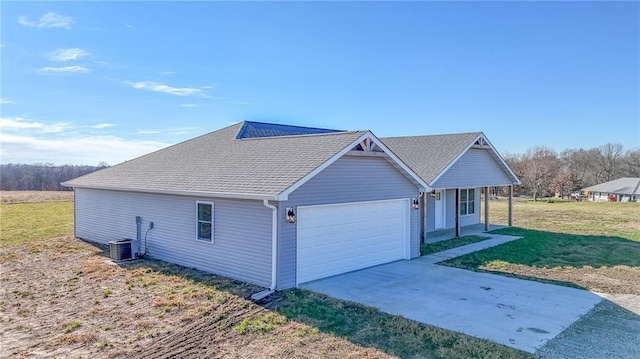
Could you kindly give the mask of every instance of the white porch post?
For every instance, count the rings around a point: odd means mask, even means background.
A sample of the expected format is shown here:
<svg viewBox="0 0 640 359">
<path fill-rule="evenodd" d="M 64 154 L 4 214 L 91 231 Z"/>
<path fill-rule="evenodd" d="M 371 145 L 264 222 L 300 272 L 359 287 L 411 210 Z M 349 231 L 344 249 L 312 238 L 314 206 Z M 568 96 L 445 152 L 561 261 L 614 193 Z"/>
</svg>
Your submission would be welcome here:
<svg viewBox="0 0 640 359">
<path fill-rule="evenodd" d="M 461 227 L 460 209 L 461 205 L 461 189 L 457 187 L 456 192 L 456 222 L 455 233 L 455 237 L 460 237 Z"/>
<path fill-rule="evenodd" d="M 508 226 L 511 227 L 512 225 L 512 211 L 513 203 L 512 205 L 513 199 L 513 185 L 510 185 L 509 188 L 508 210 Z"/>
<path fill-rule="evenodd" d="M 484 231 L 487 232 L 489 231 L 489 194 L 490 190 L 489 187 L 485 187 L 484 190 L 484 210 L 485 208 L 484 215 Z"/>
</svg>

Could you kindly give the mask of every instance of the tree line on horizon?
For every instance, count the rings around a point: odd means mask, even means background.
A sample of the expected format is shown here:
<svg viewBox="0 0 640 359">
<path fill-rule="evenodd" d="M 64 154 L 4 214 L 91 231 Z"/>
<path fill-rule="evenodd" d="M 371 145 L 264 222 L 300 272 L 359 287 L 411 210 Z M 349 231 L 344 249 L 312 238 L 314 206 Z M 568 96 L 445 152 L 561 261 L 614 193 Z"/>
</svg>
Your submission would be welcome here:
<svg viewBox="0 0 640 359">
<path fill-rule="evenodd" d="M 61 185 L 62 182 L 90 173 L 109 166 L 105 163 L 101 163 L 97 166 L 81 165 L 66 165 L 58 166 L 48 163 L 38 164 L 15 164 L 11 163 L 0 165 L 0 190 L 5 191 L 21 191 L 25 190 L 44 191 L 69 191 L 73 189 Z"/>
<path fill-rule="evenodd" d="M 522 182 L 522 186 L 518 186 L 513 190 L 517 193 L 528 195 L 534 198 L 557 195 L 561 197 L 568 196 L 573 192 L 594 185 L 614 180 L 623 177 L 640 177 L 640 149 L 630 150 L 625 150 L 622 144 L 608 143 L 602 146 L 590 148 L 568 149 L 558 152 L 544 146 L 533 147 L 521 154 L 508 154 L 503 157 Z"/>
<path fill-rule="evenodd" d="M 568 149 L 558 152 L 544 146 L 534 147 L 521 154 L 505 154 L 504 159 L 520 179 L 523 185 L 515 187 L 515 193 L 532 196 L 535 198 L 558 194 L 563 197 L 579 189 L 623 177 L 640 177 L 640 149 L 625 150 L 622 144 L 608 143 L 602 146 L 590 148 Z M 102 161 L 98 166 L 80 165 L 67 165 L 57 166 L 49 163 L 37 164 L 0 164 L 0 190 L 7 191 L 34 190 L 39 191 L 63 191 L 72 189 L 62 186 L 60 183 L 109 166 Z"/>
</svg>

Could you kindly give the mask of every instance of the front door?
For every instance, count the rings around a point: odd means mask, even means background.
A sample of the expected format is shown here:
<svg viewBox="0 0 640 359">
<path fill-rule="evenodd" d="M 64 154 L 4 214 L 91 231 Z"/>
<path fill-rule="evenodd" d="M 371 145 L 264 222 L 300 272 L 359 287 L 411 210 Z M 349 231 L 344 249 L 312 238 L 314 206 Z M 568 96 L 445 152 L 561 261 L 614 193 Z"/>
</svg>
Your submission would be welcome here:
<svg viewBox="0 0 640 359">
<path fill-rule="evenodd" d="M 445 198 L 446 190 L 439 190 L 441 191 L 436 191 L 435 196 L 435 206 L 434 210 L 435 220 L 435 230 L 444 229 L 445 227 Z"/>
</svg>

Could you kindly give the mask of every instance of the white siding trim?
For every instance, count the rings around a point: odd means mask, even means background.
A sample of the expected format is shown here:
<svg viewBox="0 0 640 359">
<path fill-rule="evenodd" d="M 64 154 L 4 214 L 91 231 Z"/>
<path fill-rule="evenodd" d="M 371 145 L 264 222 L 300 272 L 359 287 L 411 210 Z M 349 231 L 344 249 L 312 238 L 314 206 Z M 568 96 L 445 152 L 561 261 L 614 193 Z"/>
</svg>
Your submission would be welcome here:
<svg viewBox="0 0 640 359">
<path fill-rule="evenodd" d="M 68 185 L 63 181 L 62 185 L 67 187 L 98 190 L 104 190 L 139 193 L 159 194 L 183 196 L 198 197 L 210 197 L 234 199 L 265 200 L 263 199 L 272 200 L 276 200 L 278 196 L 274 194 L 252 194 L 248 193 L 216 192 L 192 191 L 170 190 L 157 190 L 141 188 L 127 188 L 107 186 L 74 186 Z"/>
<path fill-rule="evenodd" d="M 478 141 L 478 139 L 482 137 L 482 134 L 480 134 L 470 142 L 470 144 L 462 151 L 458 155 L 458 156 L 447 165 L 431 182 L 431 184 L 433 184 L 437 182 L 456 162 Z"/>
<path fill-rule="evenodd" d="M 195 232 L 196 236 L 196 241 L 211 244 L 215 244 L 215 207 L 214 202 L 206 201 L 202 201 L 196 200 L 196 215 L 195 222 L 196 228 Z M 199 238 L 199 225 L 200 221 L 199 214 L 199 204 L 210 205 L 211 207 L 211 240 L 204 239 Z"/>
<path fill-rule="evenodd" d="M 482 138 L 493 152 L 502 164 L 508 171 L 510 175 L 515 182 L 512 183 L 515 185 L 520 185 L 521 181 L 517 177 L 507 164 L 506 162 L 487 138 L 483 132 L 472 141 L 470 143 L 463 151 L 440 172 L 431 182 L 432 185 L 436 183 L 461 157 L 471 148 L 472 148 L 477 141 Z M 487 184 L 487 186 L 494 186 L 491 184 Z"/>
<path fill-rule="evenodd" d="M 77 217 L 78 219 L 77 212 L 77 207 L 78 209 L 77 202 L 77 192 L 74 187 L 73 192 L 73 202 L 74 206 L 73 210 L 74 214 L 74 237 L 78 238 L 78 229 L 77 231 L 78 222 Z"/>
<path fill-rule="evenodd" d="M 429 192 L 432 188 L 419 176 L 412 170 L 398 157 L 379 139 L 375 135 L 371 134 L 376 144 L 376 146 L 382 148 L 389 156 L 392 159 L 408 174 L 414 179 L 421 188 L 417 189 L 421 192 Z"/>
<path fill-rule="evenodd" d="M 476 199 L 478 191 L 476 187 L 468 187 L 464 188 L 460 188 L 461 194 L 463 190 L 467 192 L 465 204 L 466 214 L 460 214 L 461 217 L 475 216 L 477 213 L 478 208 Z M 469 190 L 470 190 L 472 189 L 474 190 L 473 201 L 473 213 L 469 213 Z M 460 204 L 462 205 L 462 197 L 460 200 Z M 461 206 L 460 209 L 462 208 Z"/>
<path fill-rule="evenodd" d="M 500 161 L 509 172 L 512 177 L 515 181 L 512 185 L 521 185 L 521 181 L 519 179 L 511 169 L 508 165 L 504 159 L 484 134 L 482 134 L 483 137 L 485 141 L 489 146 L 493 152 L 498 158 Z"/>
<path fill-rule="evenodd" d="M 303 208 L 314 207 L 312 208 L 326 207 L 340 205 L 352 205 L 364 203 L 374 203 L 393 202 L 401 200 L 405 200 L 408 201 L 407 208 L 411 208 L 411 203 L 409 198 L 399 198 L 395 199 L 390 199 L 378 200 L 366 201 L 346 202 L 334 203 L 318 205 L 305 205 L 297 206 L 298 209 Z"/>
<path fill-rule="evenodd" d="M 431 187 L 425 182 L 386 147 L 382 143 L 378 138 L 369 131 L 367 132 L 355 140 L 322 164 L 309 173 L 294 184 L 282 192 L 277 196 L 277 200 L 282 201 L 288 200 L 288 196 L 294 191 L 340 158 L 347 154 L 355 146 L 368 138 L 374 141 L 378 147 L 382 148 L 396 164 L 402 168 L 409 177 L 415 181 L 415 183 L 422 187 L 419 191 L 426 191 Z"/>
</svg>

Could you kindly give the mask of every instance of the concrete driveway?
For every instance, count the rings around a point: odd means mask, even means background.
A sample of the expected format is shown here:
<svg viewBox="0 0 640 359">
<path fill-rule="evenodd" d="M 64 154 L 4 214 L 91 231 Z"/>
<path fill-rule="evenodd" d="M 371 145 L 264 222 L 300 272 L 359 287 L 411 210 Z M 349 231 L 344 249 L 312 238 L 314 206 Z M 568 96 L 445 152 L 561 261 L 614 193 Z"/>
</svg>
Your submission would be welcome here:
<svg viewBox="0 0 640 359">
<path fill-rule="evenodd" d="M 598 296 L 587 291 L 530 281 L 442 266 L 434 264 L 444 259 L 515 239 L 494 235 L 490 240 L 407 261 L 400 261 L 303 284 L 303 288 L 341 299 L 360 303 L 377 308 L 384 312 L 493 341 L 532 353 L 588 312 L 602 299 Z"/>
</svg>

